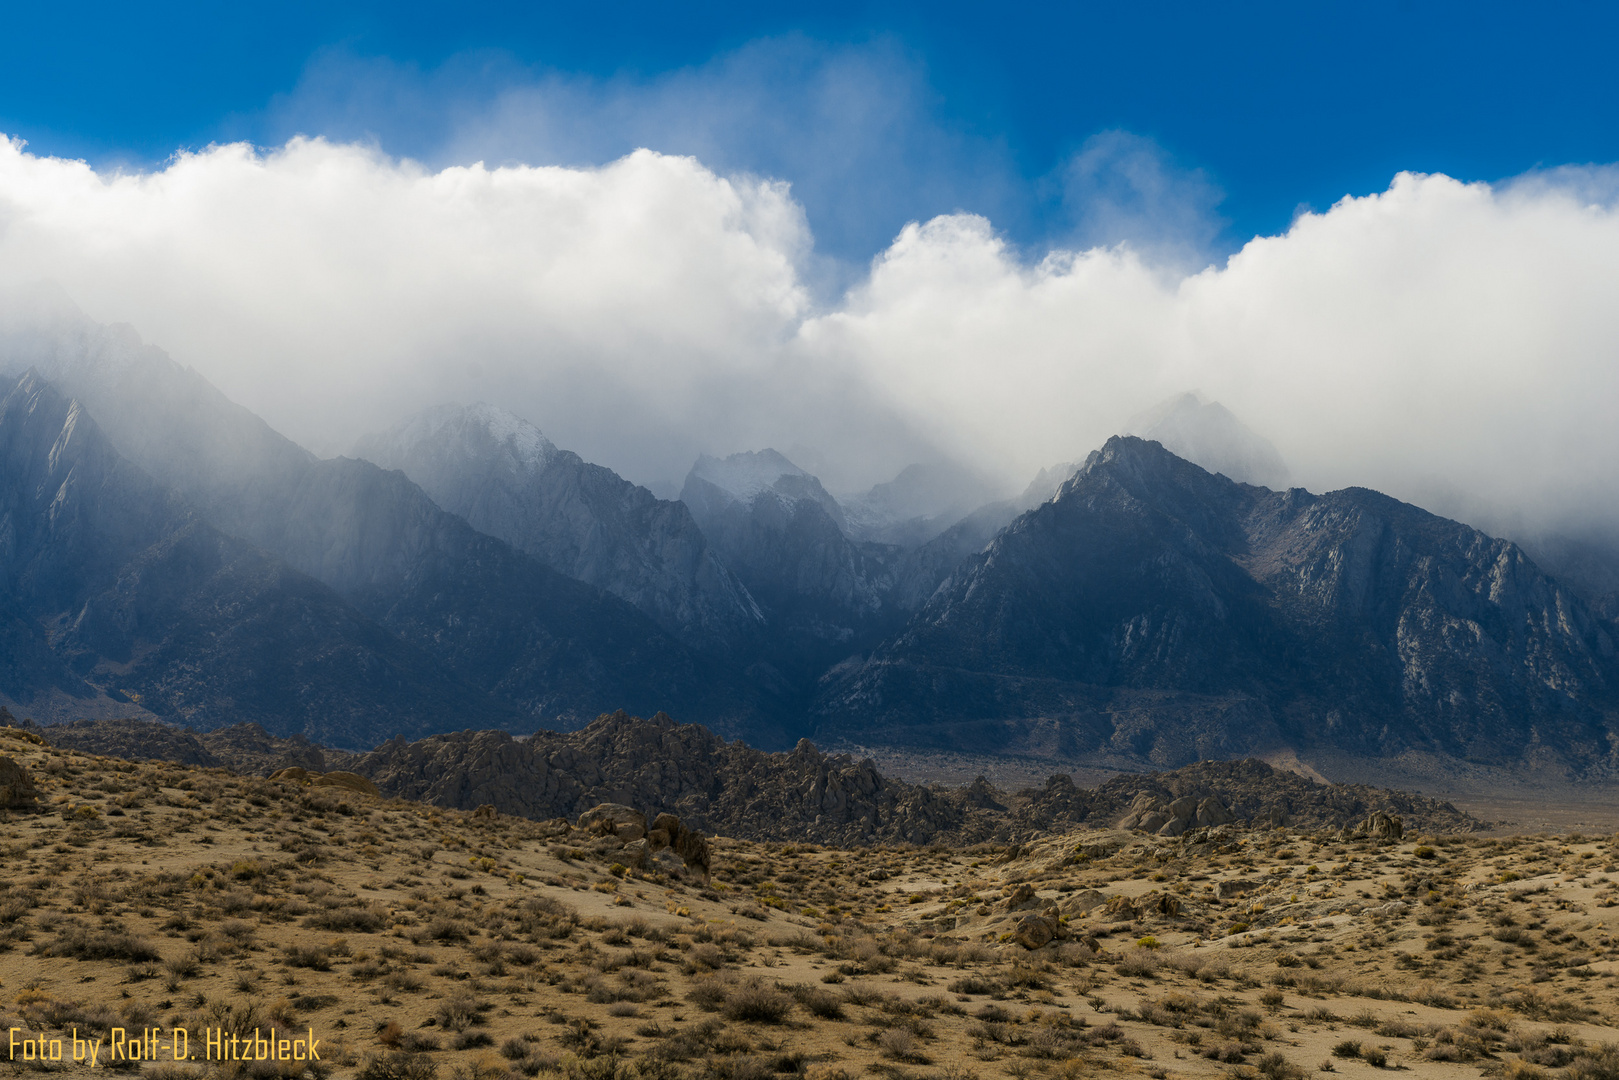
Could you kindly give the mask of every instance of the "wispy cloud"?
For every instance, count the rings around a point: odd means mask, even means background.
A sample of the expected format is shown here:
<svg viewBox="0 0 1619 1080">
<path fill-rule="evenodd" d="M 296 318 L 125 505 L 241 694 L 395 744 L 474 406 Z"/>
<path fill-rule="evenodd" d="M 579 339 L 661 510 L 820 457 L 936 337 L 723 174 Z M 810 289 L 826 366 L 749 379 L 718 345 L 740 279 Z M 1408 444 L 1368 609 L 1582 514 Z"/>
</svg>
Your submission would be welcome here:
<svg viewBox="0 0 1619 1080">
<path fill-rule="evenodd" d="M 432 165 L 546 163 L 585 167 L 605 164 L 640 148 L 696 157 L 718 172 L 787 178 L 813 224 L 823 253 L 863 263 L 909 220 L 967 208 L 1005 218 L 1029 196 L 1004 145 L 946 121 L 921 59 L 890 38 L 835 46 L 795 35 L 755 41 L 698 65 L 643 77 L 629 71 L 606 79 L 526 66 L 499 52 L 461 53 L 431 71 L 333 48 L 316 55 L 293 91 L 274 100 L 264 116 L 242 119 L 242 127 L 280 142 L 299 133 L 374 142 Z"/>
</svg>

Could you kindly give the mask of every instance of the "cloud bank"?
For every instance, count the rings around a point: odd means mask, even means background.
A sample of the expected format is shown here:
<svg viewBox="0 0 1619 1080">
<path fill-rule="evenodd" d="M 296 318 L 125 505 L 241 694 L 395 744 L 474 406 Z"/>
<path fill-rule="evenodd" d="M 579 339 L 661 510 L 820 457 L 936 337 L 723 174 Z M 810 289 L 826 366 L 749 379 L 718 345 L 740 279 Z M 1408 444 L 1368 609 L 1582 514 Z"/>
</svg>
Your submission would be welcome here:
<svg viewBox="0 0 1619 1080">
<path fill-rule="evenodd" d="M 643 482 L 679 478 L 697 452 L 802 447 L 831 485 L 848 489 L 890 477 L 909 461 L 949 455 L 995 470 L 1014 485 L 1044 465 L 1081 456 L 1143 408 L 1188 388 L 1220 401 L 1278 446 L 1299 482 L 1316 490 L 1360 483 L 1498 528 L 1615 516 L 1611 479 L 1619 470 L 1619 304 L 1619 215 L 1613 169 L 1554 171 L 1495 186 L 1403 173 L 1385 190 L 1299 217 L 1284 235 L 1253 239 L 1224 264 L 1188 274 L 1142 245 L 1050 251 L 1032 262 L 982 217 L 958 212 L 907 225 L 845 295 L 820 299 L 809 285 L 814 239 L 786 183 L 716 172 L 697 159 L 639 150 L 602 167 L 425 167 L 358 145 L 299 138 L 269 152 L 234 144 L 178 156 L 160 171 L 101 175 L 83 163 L 33 156 L 16 140 L 0 144 L 0 286 L 55 280 L 96 320 L 128 323 L 293 437 L 327 454 L 421 406 L 447 400 L 492 400 L 532 419 L 560 443 Z"/>
</svg>

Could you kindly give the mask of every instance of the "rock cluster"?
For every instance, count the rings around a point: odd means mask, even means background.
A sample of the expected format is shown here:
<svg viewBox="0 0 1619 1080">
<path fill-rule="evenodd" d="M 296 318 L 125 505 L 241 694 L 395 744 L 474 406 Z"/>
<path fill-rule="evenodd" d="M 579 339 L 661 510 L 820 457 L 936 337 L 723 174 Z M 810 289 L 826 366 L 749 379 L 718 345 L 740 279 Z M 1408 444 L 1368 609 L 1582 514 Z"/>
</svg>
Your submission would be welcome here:
<svg viewBox="0 0 1619 1080">
<path fill-rule="evenodd" d="M 1167 802 L 1161 797 L 1142 791 L 1132 802 L 1129 813 L 1118 823 L 1120 828 L 1140 830 L 1168 837 L 1178 837 L 1193 828 L 1218 826 L 1231 823 L 1234 819 L 1229 810 L 1213 795 L 1200 799 L 1193 795 L 1185 795 Z"/>
<path fill-rule="evenodd" d="M 327 787 L 338 788 L 372 796 L 380 796 L 380 792 L 370 780 L 351 772 L 340 770 L 325 773 L 315 773 L 301 767 L 294 766 L 278 770 L 270 775 L 269 779 L 290 781 L 313 787 Z"/>
<path fill-rule="evenodd" d="M 1387 834 L 1392 823 L 1426 832 L 1467 832 L 1481 825 L 1446 802 L 1367 786 L 1318 783 L 1257 761 L 1207 762 L 1166 773 L 1120 774 L 1095 789 L 1079 788 L 1068 775 L 1052 776 L 1042 788 L 1004 793 L 982 778 L 959 790 L 917 785 L 882 775 L 871 761 L 823 753 L 806 740 L 788 753 L 769 753 L 722 739 L 700 725 L 679 725 L 662 713 L 643 720 L 619 711 L 573 733 L 539 732 L 525 740 L 499 730 L 469 731 L 410 741 L 399 737 L 364 755 L 353 755 L 267 734 L 253 724 L 201 734 L 151 721 L 103 721 L 25 728 L 66 747 L 128 758 L 165 758 L 262 775 L 288 767 L 330 777 L 343 770 L 372 782 L 383 795 L 539 820 L 576 819 L 603 804 L 620 804 L 640 816 L 643 838 L 658 828 L 649 818 L 666 812 L 699 834 L 841 845 L 1018 843 L 1078 825 L 1094 830 L 1083 848 L 1097 859 L 1124 843 L 1114 826 L 1154 833 L 1193 851 L 1217 851 L 1230 844 L 1229 830 L 1242 824 Z"/>
<path fill-rule="evenodd" d="M 534 819 L 575 818 L 604 803 L 618 803 L 647 815 L 666 810 L 700 832 L 768 840 L 863 844 L 991 838 L 1005 821 L 948 793 L 883 777 L 871 762 L 824 754 L 806 740 L 791 752 L 770 754 L 736 742 L 726 742 L 699 725 L 679 725 L 662 713 L 645 720 L 620 713 L 602 717 L 575 733 L 540 732 L 523 741 L 499 731 L 468 732 L 387 742 L 351 765 L 390 795 L 467 809 L 488 803 L 501 812 Z"/>
<path fill-rule="evenodd" d="M 1053 776 L 1043 788 L 1017 793 L 1025 801 L 1015 815 L 1020 827 L 1030 835 L 1071 825 L 1118 826 L 1172 837 L 1220 824 L 1279 825 L 1307 829 L 1351 830 L 1378 814 L 1428 832 L 1469 832 L 1482 824 L 1445 801 L 1361 784 L 1323 784 L 1253 759 L 1234 761 L 1207 761 L 1166 772 L 1118 774 L 1090 792 L 1076 787 L 1068 776 Z"/>
<path fill-rule="evenodd" d="M 1379 810 L 1372 813 L 1353 831 L 1353 835 L 1369 837 L 1381 841 L 1398 841 L 1403 837 L 1404 831 L 1402 819 Z"/>
<path fill-rule="evenodd" d="M 37 790 L 27 770 L 9 757 L 0 756 L 0 808 L 9 809 L 33 809 L 37 803 Z"/>
<path fill-rule="evenodd" d="M 711 850 L 706 837 L 699 831 L 688 827 L 674 814 L 660 813 L 648 827 L 647 817 L 632 807 L 618 803 L 603 803 L 579 815 L 576 828 L 596 836 L 611 837 L 624 843 L 623 851 L 633 865 L 640 867 L 662 852 L 668 851 L 679 857 L 686 868 L 700 874 L 705 883 L 711 879 Z"/>
</svg>

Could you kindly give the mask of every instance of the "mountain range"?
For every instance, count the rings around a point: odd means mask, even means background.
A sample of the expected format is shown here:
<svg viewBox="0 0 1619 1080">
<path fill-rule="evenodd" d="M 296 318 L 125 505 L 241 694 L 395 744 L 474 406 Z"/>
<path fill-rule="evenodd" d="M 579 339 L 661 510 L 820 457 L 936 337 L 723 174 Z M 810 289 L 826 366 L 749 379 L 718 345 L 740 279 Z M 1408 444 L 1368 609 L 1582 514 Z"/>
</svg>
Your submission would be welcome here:
<svg viewBox="0 0 1619 1080">
<path fill-rule="evenodd" d="M 1610 762 L 1619 701 L 1615 626 L 1538 568 L 1517 546 L 1363 488 L 1313 495 L 1301 489 L 1276 492 L 1207 472 L 1150 441 L 1115 436 L 1046 502 L 1017 518 L 980 552 L 962 561 L 902 632 L 838 674 L 815 705 L 822 732 L 858 733 L 868 741 L 975 749 L 1021 747 L 1175 763 L 1288 748 L 1332 748 L 1371 757 L 1416 749 L 1473 761 Z"/>
<path fill-rule="evenodd" d="M 5 342 L 0 431 L 0 703 L 41 719 L 145 715 L 207 729 L 247 720 L 345 749 L 365 749 L 389 737 L 476 728 L 573 730 L 602 712 L 664 712 L 770 748 L 802 737 L 992 752 L 1057 753 L 1162 767 L 1284 749 L 1384 757 L 1413 750 L 1474 762 L 1526 761 L 1584 775 L 1611 772 L 1619 726 L 1619 625 L 1589 583 L 1608 581 L 1601 546 L 1579 548 L 1583 577 L 1564 583 L 1515 545 L 1364 488 L 1317 494 L 1290 487 L 1281 455 L 1219 404 L 1186 394 L 1139 418 L 1080 465 L 1056 465 L 1010 496 L 970 469 L 935 462 L 843 500 L 774 449 L 699 459 L 671 501 L 553 444 L 533 425 L 489 405 L 437 407 L 356 442 L 352 457 L 317 458 L 131 333 L 79 320 L 46 336 Z"/>
</svg>

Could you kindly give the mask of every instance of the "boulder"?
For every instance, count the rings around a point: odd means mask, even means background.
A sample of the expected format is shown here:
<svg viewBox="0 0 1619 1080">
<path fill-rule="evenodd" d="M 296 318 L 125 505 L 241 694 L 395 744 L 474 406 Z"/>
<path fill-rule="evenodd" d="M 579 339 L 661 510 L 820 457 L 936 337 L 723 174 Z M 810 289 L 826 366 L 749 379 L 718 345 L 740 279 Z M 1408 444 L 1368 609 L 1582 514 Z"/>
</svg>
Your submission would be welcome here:
<svg viewBox="0 0 1619 1080">
<path fill-rule="evenodd" d="M 1009 912 L 1027 909 L 1038 906 L 1040 902 L 1032 885 L 1028 883 L 1022 883 L 1009 889 L 1005 899 L 998 905 L 1003 912 Z"/>
<path fill-rule="evenodd" d="M 304 784 L 309 784 L 314 776 L 308 770 L 297 766 L 293 766 L 274 771 L 268 779 L 279 780 Z"/>
<path fill-rule="evenodd" d="M 1401 819 L 1379 810 L 1371 813 L 1357 828 L 1357 832 L 1382 841 L 1397 841 L 1401 839 L 1404 831 Z"/>
<path fill-rule="evenodd" d="M 1181 835 L 1186 832 L 1191 823 L 1188 818 L 1178 816 L 1172 818 L 1155 831 L 1157 835 L 1173 838 Z"/>
<path fill-rule="evenodd" d="M 1235 819 L 1228 809 L 1214 795 L 1202 800 L 1197 806 L 1195 817 L 1196 824 L 1200 827 L 1210 827 L 1231 824 Z"/>
<path fill-rule="evenodd" d="M 679 856 L 685 867 L 701 874 L 705 883 L 711 879 L 711 852 L 707 839 L 701 832 L 686 827 L 676 815 L 665 812 L 657 815 L 647 836 L 648 850 L 653 853 L 669 849 Z"/>
<path fill-rule="evenodd" d="M 1029 914 L 1020 919 L 1013 931 L 1013 940 L 1027 949 L 1034 950 L 1042 947 L 1056 938 L 1060 924 L 1054 917 L 1043 914 Z"/>
<path fill-rule="evenodd" d="M 38 792 L 27 770 L 8 756 L 0 756 L 0 807 L 8 809 L 33 809 L 37 804 Z"/>
<path fill-rule="evenodd" d="M 1089 889 L 1070 894 L 1062 899 L 1059 905 L 1063 914 L 1071 917 L 1083 914 L 1106 903 L 1108 898 L 1102 893 L 1093 889 Z"/>
<path fill-rule="evenodd" d="M 1165 810 L 1152 810 L 1143 815 L 1140 819 L 1136 827 L 1150 833 L 1155 833 L 1172 819 L 1171 815 Z"/>
<path fill-rule="evenodd" d="M 1136 910 L 1141 915 L 1153 914 L 1171 918 L 1180 915 L 1181 904 L 1178 898 L 1167 892 L 1154 891 L 1141 896 L 1136 902 Z"/>
<path fill-rule="evenodd" d="M 688 868 L 700 874 L 706 885 L 711 879 L 711 850 L 706 837 L 700 832 L 690 829 L 682 829 L 674 844 L 673 848 Z"/>
<path fill-rule="evenodd" d="M 615 837 L 625 842 L 639 840 L 648 834 L 646 816 L 631 807 L 620 803 L 601 803 L 580 815 L 577 825 L 580 830 L 596 835 Z"/>
<path fill-rule="evenodd" d="M 650 846 L 648 840 L 644 837 L 626 844 L 622 850 L 621 858 L 625 865 L 639 869 L 646 866 L 650 852 Z"/>
<path fill-rule="evenodd" d="M 1195 796 L 1183 796 L 1172 801 L 1168 804 L 1167 808 L 1173 817 L 1190 821 L 1195 817 L 1198 801 Z"/>
</svg>

